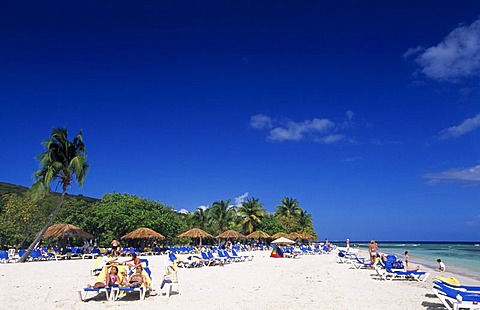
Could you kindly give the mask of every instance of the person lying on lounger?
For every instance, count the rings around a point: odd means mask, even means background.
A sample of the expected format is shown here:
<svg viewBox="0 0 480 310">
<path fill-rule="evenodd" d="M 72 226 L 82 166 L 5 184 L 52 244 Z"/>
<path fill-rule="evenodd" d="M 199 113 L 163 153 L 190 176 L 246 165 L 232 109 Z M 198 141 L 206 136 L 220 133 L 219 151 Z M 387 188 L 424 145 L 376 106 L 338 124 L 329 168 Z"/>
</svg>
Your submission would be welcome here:
<svg viewBox="0 0 480 310">
<path fill-rule="evenodd" d="M 110 287 L 116 284 L 118 285 L 121 284 L 121 279 L 119 275 L 118 274 L 118 267 L 116 266 L 110 266 L 108 267 L 107 268 L 107 274 L 104 281 L 102 282 L 97 282 L 93 285 L 93 289 L 94 288 L 101 288 Z M 87 287 L 91 289 L 92 285 L 88 284 Z"/>
<path fill-rule="evenodd" d="M 137 266 L 135 270 L 135 273 L 131 275 L 128 281 L 125 286 L 128 287 L 132 287 L 134 288 L 142 286 L 142 284 L 146 282 L 146 280 L 145 275 L 142 274 L 143 268 L 141 265 L 139 266 Z"/>
</svg>

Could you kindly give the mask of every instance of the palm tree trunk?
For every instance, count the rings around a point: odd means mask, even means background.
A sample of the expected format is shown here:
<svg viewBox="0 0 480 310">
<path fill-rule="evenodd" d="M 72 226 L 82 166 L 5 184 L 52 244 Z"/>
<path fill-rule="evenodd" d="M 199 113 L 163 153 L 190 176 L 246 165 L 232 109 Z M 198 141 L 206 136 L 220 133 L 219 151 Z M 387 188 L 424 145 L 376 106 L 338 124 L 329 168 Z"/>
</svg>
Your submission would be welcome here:
<svg viewBox="0 0 480 310">
<path fill-rule="evenodd" d="M 53 222 L 60 210 L 60 208 L 63 202 L 66 193 L 65 189 L 62 193 L 54 211 L 50 216 L 50 217 L 47 223 L 42 229 L 36 236 L 34 240 L 30 245 L 26 251 L 19 260 L 18 262 L 26 262 L 27 259 L 35 247 L 40 241 L 48 228 Z"/>
</svg>

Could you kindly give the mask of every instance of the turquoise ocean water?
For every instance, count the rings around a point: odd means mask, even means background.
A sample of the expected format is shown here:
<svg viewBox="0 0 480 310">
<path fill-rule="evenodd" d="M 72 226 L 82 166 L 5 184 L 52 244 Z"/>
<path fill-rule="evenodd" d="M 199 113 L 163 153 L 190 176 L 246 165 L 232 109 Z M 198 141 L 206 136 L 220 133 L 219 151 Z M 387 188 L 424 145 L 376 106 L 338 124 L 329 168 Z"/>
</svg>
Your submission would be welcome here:
<svg viewBox="0 0 480 310">
<path fill-rule="evenodd" d="M 444 242 L 387 242 L 377 241 L 379 248 L 379 252 L 397 255 L 398 259 L 404 261 L 404 252 L 409 250 L 409 265 L 419 264 L 431 268 L 436 268 L 438 265 L 436 261 L 439 257 L 444 262 L 448 271 L 466 276 L 480 281 L 480 242 L 462 242 L 458 243 Z M 361 250 L 368 250 L 368 242 L 355 242 L 351 241 L 351 245 L 359 245 Z M 340 246 L 345 246 L 345 244 L 339 243 L 335 243 Z"/>
</svg>

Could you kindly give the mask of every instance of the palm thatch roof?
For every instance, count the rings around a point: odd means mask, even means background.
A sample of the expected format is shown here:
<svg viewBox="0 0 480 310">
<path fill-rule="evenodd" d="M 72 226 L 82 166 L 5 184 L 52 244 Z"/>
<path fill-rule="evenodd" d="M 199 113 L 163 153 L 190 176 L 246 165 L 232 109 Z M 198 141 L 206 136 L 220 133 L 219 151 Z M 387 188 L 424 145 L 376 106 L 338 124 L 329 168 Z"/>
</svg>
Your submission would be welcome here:
<svg viewBox="0 0 480 310">
<path fill-rule="evenodd" d="M 161 239 L 165 239 L 165 236 L 149 228 L 143 227 L 141 227 L 121 237 L 123 239 L 145 239 L 152 238 Z"/>
<path fill-rule="evenodd" d="M 202 238 L 209 237 L 214 238 L 214 236 L 203 230 L 198 228 L 193 228 L 191 229 L 186 231 L 179 235 L 177 236 L 181 238 L 187 237 L 192 238 Z"/>
<path fill-rule="evenodd" d="M 258 230 L 256 231 L 255 231 L 246 236 L 247 238 L 252 239 L 268 238 L 272 237 L 270 235 L 265 232 L 261 231 L 262 230 Z"/>
<path fill-rule="evenodd" d="M 275 239 L 283 237 L 285 238 L 289 238 L 289 234 L 283 232 L 279 232 L 271 236 L 271 238 Z"/>
<path fill-rule="evenodd" d="M 55 224 L 51 226 L 48 228 L 43 236 L 43 238 L 61 238 L 78 237 L 88 239 L 92 239 L 93 237 L 94 236 L 84 231 L 79 227 L 72 224 L 61 223 L 59 224 Z"/>
<path fill-rule="evenodd" d="M 244 238 L 246 237 L 242 234 L 236 231 L 232 230 L 228 230 L 218 235 L 216 238 L 231 239 L 229 238 L 237 239 Z"/>
</svg>

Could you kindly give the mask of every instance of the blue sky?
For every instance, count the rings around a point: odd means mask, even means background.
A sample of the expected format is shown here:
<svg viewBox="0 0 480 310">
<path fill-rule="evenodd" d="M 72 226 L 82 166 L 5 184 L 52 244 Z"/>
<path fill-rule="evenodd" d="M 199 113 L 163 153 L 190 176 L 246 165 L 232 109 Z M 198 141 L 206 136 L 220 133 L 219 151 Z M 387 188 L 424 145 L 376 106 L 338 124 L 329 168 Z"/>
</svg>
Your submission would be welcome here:
<svg viewBox="0 0 480 310">
<path fill-rule="evenodd" d="M 71 138 L 82 128 L 91 169 L 82 190 L 75 186 L 69 192 L 98 197 L 110 192 L 131 193 L 189 211 L 229 198 L 234 202 L 250 197 L 258 198 L 271 213 L 284 197 L 294 197 L 312 215 L 319 238 L 363 240 L 480 240 L 480 107 L 479 103 L 480 47 L 480 1 L 360 1 L 204 1 L 200 2 L 124 1 L 47 2 L 3 1 L 0 5 L 0 98 L 2 105 L 0 168 L 0 180 L 29 187 L 38 164 L 33 157 L 42 152 L 41 141 L 47 139 L 52 127 L 67 125 Z"/>
</svg>

